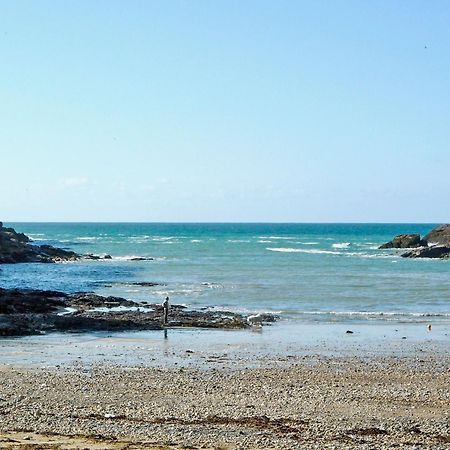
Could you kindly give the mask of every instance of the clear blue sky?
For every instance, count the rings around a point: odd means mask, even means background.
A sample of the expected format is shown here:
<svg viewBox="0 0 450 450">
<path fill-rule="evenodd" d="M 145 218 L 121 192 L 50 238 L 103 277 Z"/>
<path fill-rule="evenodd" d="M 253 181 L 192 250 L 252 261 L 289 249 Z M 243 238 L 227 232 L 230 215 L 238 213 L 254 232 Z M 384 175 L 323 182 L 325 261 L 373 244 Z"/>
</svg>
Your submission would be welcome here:
<svg viewBox="0 0 450 450">
<path fill-rule="evenodd" d="M 317 1 L 113 1 L 12 1 L 0 0 L 0 221 L 303 221 L 450 222 L 450 1 L 399 0 Z"/>
</svg>

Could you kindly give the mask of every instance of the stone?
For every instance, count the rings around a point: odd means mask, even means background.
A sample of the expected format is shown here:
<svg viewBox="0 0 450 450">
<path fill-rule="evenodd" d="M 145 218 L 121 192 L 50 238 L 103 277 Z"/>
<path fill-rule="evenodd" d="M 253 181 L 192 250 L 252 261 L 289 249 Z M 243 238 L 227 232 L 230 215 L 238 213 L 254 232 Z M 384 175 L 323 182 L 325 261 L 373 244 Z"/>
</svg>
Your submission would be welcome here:
<svg viewBox="0 0 450 450">
<path fill-rule="evenodd" d="M 426 246 L 426 242 L 420 239 L 420 234 L 401 234 L 396 236 L 390 241 L 380 246 L 379 249 L 400 248 L 412 248 L 417 247 Z"/>
<path fill-rule="evenodd" d="M 424 237 L 424 241 L 430 246 L 434 245 L 438 245 L 450 247 L 450 224 L 443 224 L 438 226 L 433 229 Z"/>
<path fill-rule="evenodd" d="M 162 329 L 162 308 L 160 304 L 148 304 L 141 310 L 142 304 L 120 297 L 105 297 L 91 293 L 82 293 L 68 294 L 57 291 L 47 291 L 28 289 L 6 289 L 0 288 L 0 336 L 18 336 L 51 332 L 106 331 L 148 330 Z M 171 305 L 169 317 L 169 323 L 164 327 L 233 328 L 248 328 L 244 315 L 223 311 L 198 311 L 190 310 L 181 305 Z M 118 305 L 126 308 L 119 311 L 115 309 Z"/>
<path fill-rule="evenodd" d="M 424 247 L 412 250 L 408 252 L 402 254 L 401 256 L 405 258 L 433 258 L 450 259 L 450 246 L 433 246 L 431 247 Z"/>
</svg>

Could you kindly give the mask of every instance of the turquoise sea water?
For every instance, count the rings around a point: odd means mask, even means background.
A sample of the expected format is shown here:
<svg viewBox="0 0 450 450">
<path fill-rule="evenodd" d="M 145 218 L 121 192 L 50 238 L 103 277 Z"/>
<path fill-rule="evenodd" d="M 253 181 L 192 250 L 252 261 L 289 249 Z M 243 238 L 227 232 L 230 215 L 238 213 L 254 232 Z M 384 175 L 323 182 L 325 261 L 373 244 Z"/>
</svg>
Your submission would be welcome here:
<svg viewBox="0 0 450 450">
<path fill-rule="evenodd" d="M 17 230 L 31 236 L 37 244 L 47 243 L 83 253 L 108 254 L 113 255 L 113 260 L 87 261 L 59 264 L 29 264 L 3 265 L 0 269 L 0 286 L 64 290 L 68 292 L 91 291 L 105 295 L 118 295 L 137 300 L 160 302 L 168 294 L 174 303 L 181 303 L 193 308 L 208 307 L 247 312 L 267 311 L 276 313 L 289 322 L 403 321 L 408 322 L 450 321 L 450 261 L 402 259 L 395 250 L 377 250 L 378 246 L 400 233 L 413 232 L 425 234 L 436 224 L 210 224 L 8 223 Z M 142 281 L 160 283 L 153 287 L 143 287 L 131 284 Z M 129 261 L 132 256 L 153 257 L 152 261 Z"/>
</svg>

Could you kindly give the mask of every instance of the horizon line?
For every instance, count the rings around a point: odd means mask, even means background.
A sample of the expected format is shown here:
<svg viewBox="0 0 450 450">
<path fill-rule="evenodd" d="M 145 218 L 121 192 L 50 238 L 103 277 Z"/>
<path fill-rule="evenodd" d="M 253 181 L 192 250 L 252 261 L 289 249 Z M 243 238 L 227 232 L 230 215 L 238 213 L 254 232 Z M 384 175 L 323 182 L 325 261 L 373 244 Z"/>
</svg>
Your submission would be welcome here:
<svg viewBox="0 0 450 450">
<path fill-rule="evenodd" d="M 54 224 L 190 224 L 194 225 L 211 224 L 264 224 L 268 225 L 277 224 L 307 225 L 318 224 L 349 224 L 365 224 L 369 225 L 374 224 L 400 224 L 419 224 L 430 225 L 447 223 L 438 221 L 430 222 L 425 222 L 413 221 L 403 222 L 361 221 L 353 222 L 355 221 L 319 221 L 315 222 L 305 221 L 304 222 L 290 221 L 285 222 L 283 221 L 204 221 L 51 221 L 17 220 L 9 220 L 7 221 L 0 221 L 4 224 L 13 223 Z"/>
</svg>

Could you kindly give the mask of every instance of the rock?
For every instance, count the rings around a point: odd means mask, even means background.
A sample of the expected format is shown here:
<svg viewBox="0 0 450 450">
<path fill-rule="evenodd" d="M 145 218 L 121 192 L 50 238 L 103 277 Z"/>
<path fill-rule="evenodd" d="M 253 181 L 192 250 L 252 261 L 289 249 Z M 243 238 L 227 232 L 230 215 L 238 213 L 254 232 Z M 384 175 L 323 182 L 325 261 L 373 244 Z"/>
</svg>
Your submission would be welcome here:
<svg viewBox="0 0 450 450">
<path fill-rule="evenodd" d="M 97 255 L 90 253 L 82 255 L 83 259 L 94 260 L 108 259 L 112 259 L 112 256 L 108 254 L 107 254 L 103 256 Z"/>
<path fill-rule="evenodd" d="M 48 245 L 41 245 L 41 246 L 30 244 L 31 240 L 24 233 L 18 233 L 12 228 L 6 228 L 2 225 L 0 228 L 0 264 L 9 263 L 17 263 L 34 262 L 49 263 L 61 261 L 73 261 L 79 259 L 79 255 L 74 252 L 65 250 Z"/>
<path fill-rule="evenodd" d="M 154 258 L 148 257 L 135 257 L 128 259 L 131 261 L 147 261 L 154 260 Z"/>
<path fill-rule="evenodd" d="M 424 237 L 424 241 L 430 246 L 435 245 L 450 247 L 450 224 L 445 224 L 437 226 L 433 229 Z"/>
<path fill-rule="evenodd" d="M 101 258 L 100 256 L 89 253 L 90 254 L 88 254 L 83 255 L 84 260 L 85 259 L 92 260 L 100 260 Z"/>
<path fill-rule="evenodd" d="M 450 246 L 434 246 L 432 247 L 424 247 L 412 250 L 408 252 L 402 254 L 401 256 L 405 258 L 437 258 L 446 259 L 450 258 Z"/>
<path fill-rule="evenodd" d="M 53 262 L 60 261 L 76 260 L 80 257 L 75 252 L 71 251 L 64 250 L 59 248 L 48 245 L 41 245 L 39 248 L 39 253 L 45 255 L 51 258 Z"/>
<path fill-rule="evenodd" d="M 410 248 L 426 246 L 426 242 L 420 239 L 420 234 L 401 234 L 396 236 L 390 241 L 380 246 L 379 249 L 400 248 Z"/>
<path fill-rule="evenodd" d="M 117 331 L 162 329 L 162 306 L 157 304 L 147 305 L 142 309 L 138 309 L 141 304 L 119 297 L 105 297 L 90 293 L 82 293 L 68 294 L 57 291 L 46 291 L 27 289 L 0 289 L 0 336 L 18 336 L 56 331 L 70 332 L 83 331 Z M 219 328 L 248 328 L 244 315 L 223 311 L 192 311 L 181 305 L 171 305 L 169 323 L 164 328 L 172 326 L 184 327 Z M 135 310 L 110 310 L 116 306 L 131 307 Z M 75 312 L 67 311 L 68 307 L 75 308 Z"/>
</svg>

